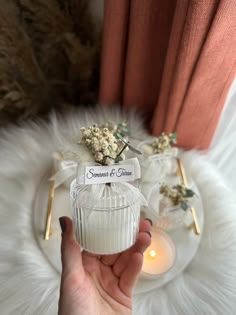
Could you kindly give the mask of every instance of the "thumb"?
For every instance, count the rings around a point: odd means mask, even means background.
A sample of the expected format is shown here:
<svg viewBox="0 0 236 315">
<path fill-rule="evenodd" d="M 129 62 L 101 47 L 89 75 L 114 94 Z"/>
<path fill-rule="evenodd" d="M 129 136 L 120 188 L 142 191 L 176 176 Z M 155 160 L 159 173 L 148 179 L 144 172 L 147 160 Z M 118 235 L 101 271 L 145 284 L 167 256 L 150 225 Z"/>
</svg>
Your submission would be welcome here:
<svg viewBox="0 0 236 315">
<path fill-rule="evenodd" d="M 59 220 L 62 232 L 61 252 L 62 266 L 62 272 L 64 275 L 76 272 L 80 272 L 83 270 L 82 266 L 82 262 L 80 246 L 79 245 L 76 241 L 74 236 L 72 220 L 70 218 L 66 217 L 60 217 Z"/>
</svg>

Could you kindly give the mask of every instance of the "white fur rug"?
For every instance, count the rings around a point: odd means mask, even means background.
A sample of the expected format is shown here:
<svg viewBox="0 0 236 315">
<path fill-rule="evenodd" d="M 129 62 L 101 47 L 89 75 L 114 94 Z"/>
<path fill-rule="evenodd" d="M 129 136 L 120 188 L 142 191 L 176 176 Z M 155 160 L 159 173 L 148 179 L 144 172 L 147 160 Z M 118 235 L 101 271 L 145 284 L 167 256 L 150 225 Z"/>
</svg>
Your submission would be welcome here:
<svg viewBox="0 0 236 315">
<path fill-rule="evenodd" d="M 70 114 L 66 117 L 58 118 L 54 115 L 49 123 L 32 123 L 20 128 L 15 127 L 2 132 L 0 143 L 0 211 L 1 220 L 0 237 L 0 315 L 56 315 L 60 276 L 51 265 L 41 250 L 36 237 L 32 214 L 34 198 L 41 177 L 51 166 L 51 154 L 62 145 L 68 144 L 78 139 L 79 131 L 81 126 L 109 120 L 117 121 L 127 120 L 133 137 L 138 141 L 144 139 L 146 135 L 141 121 L 135 113 L 123 114 L 116 110 L 104 110 L 100 109 L 88 111 L 81 110 Z M 203 201 L 205 213 L 205 225 L 199 250 L 193 261 L 184 272 L 164 287 L 134 297 L 134 314 L 141 315 L 231 315 L 235 314 L 236 304 L 236 201 L 232 193 L 224 184 L 221 177 L 204 156 L 197 152 L 183 153 L 184 162 L 199 188 Z M 42 209 L 42 216 L 45 216 L 45 209 Z"/>
</svg>

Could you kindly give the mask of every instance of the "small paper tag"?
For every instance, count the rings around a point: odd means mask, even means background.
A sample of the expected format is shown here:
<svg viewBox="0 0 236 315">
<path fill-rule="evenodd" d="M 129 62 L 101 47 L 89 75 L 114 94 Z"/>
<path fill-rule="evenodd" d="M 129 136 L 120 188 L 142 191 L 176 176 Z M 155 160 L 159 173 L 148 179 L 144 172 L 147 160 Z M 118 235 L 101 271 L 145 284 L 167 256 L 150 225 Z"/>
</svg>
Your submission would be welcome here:
<svg viewBox="0 0 236 315">
<path fill-rule="evenodd" d="M 62 160 L 61 163 L 61 168 L 63 169 L 72 168 L 76 168 L 77 164 L 77 163 L 71 160 Z"/>
<path fill-rule="evenodd" d="M 86 166 L 85 169 L 85 177 L 84 177 L 86 185 L 93 184 L 107 183 L 114 182 L 122 182 L 133 181 L 136 177 L 134 173 L 134 165 L 128 165 L 118 164 L 120 165 L 102 166 Z"/>
</svg>

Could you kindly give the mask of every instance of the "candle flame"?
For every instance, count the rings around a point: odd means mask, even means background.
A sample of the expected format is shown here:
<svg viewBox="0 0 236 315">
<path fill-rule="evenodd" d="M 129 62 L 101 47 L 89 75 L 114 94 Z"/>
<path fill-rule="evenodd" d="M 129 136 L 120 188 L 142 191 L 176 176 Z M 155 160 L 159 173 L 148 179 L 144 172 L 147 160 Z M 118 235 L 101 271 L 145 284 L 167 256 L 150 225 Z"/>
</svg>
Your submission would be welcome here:
<svg viewBox="0 0 236 315">
<path fill-rule="evenodd" d="M 149 256 L 153 258 L 156 256 L 156 251 L 154 250 L 150 250 L 149 252 Z"/>
</svg>

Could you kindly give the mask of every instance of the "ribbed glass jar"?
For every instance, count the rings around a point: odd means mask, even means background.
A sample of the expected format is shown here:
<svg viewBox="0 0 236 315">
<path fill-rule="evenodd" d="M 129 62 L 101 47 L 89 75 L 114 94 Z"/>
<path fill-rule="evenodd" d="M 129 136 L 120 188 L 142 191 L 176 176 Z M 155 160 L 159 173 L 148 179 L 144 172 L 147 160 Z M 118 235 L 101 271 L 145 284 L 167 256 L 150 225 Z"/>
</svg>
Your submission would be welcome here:
<svg viewBox="0 0 236 315">
<path fill-rule="evenodd" d="M 100 255 L 105 254 L 112 254 L 121 252 L 129 248 L 135 243 L 139 227 L 141 199 L 139 189 L 128 183 L 97 184 L 91 185 L 78 185 L 75 179 L 71 185 L 71 196 L 74 228 L 77 239 L 83 249 L 89 252 Z"/>
</svg>

